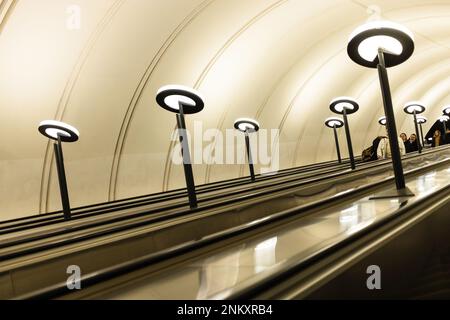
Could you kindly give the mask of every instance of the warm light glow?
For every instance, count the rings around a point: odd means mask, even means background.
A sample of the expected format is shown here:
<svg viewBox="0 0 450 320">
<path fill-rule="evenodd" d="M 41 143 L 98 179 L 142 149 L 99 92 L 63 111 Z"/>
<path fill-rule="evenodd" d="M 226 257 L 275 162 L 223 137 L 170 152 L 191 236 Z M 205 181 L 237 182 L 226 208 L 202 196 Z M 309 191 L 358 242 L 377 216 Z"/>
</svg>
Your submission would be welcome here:
<svg viewBox="0 0 450 320">
<path fill-rule="evenodd" d="M 352 207 L 342 210 L 339 216 L 339 221 L 341 225 L 343 225 L 348 226 L 349 224 L 353 226 L 353 225 L 357 224 L 358 220 L 358 205 L 353 205 Z"/>
<path fill-rule="evenodd" d="M 247 123 L 242 123 L 238 125 L 238 126 L 240 130 L 245 131 L 249 129 L 255 129 L 255 126 L 251 124 Z"/>
<path fill-rule="evenodd" d="M 378 50 L 380 47 L 384 49 L 384 51 L 395 55 L 399 55 L 403 52 L 403 47 L 401 43 L 396 39 L 392 37 L 386 36 L 373 36 L 362 41 L 358 47 L 358 53 L 364 60 L 372 62 L 377 58 L 378 54 Z"/>
<path fill-rule="evenodd" d="M 58 135 L 61 136 L 70 137 L 70 134 L 69 134 L 65 131 L 58 129 L 53 128 L 49 128 L 45 130 L 45 132 L 46 134 L 57 139 Z"/>
<path fill-rule="evenodd" d="M 273 237 L 258 244 L 255 248 L 256 251 L 261 250 L 274 250 L 276 246 L 277 242 L 277 237 Z"/>
<path fill-rule="evenodd" d="M 166 104 L 167 105 L 176 110 L 179 110 L 179 105 L 180 101 L 183 105 L 188 105 L 195 106 L 195 101 L 187 97 L 179 95 L 173 95 L 165 98 L 164 101 Z"/>
<path fill-rule="evenodd" d="M 278 237 L 273 237 L 262 242 L 257 245 L 254 250 L 254 269 L 256 273 L 262 272 L 276 264 L 276 248 Z"/>
</svg>

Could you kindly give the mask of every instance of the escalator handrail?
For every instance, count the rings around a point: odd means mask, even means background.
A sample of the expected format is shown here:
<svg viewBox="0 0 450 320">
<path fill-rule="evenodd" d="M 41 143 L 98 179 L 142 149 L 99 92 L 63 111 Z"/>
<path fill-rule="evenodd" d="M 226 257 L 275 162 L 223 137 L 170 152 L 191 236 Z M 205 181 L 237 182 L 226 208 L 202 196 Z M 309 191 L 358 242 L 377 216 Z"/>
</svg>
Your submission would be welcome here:
<svg viewBox="0 0 450 320">
<path fill-rule="evenodd" d="M 0 235 L 5 234 L 32 229 L 36 227 L 44 227 L 48 225 L 68 222 L 61 216 L 51 218 L 44 218 L 44 219 L 0 228 Z M 91 217 L 112 212 L 119 210 L 138 208 L 147 205 L 158 203 L 158 201 L 154 201 L 144 204 L 140 203 L 136 205 L 132 203 L 133 204 L 109 207 L 92 212 L 79 212 L 76 217 L 69 221 L 73 221 L 77 219 L 81 219 L 87 217 Z M 369 162 L 362 166 L 358 166 L 358 169 L 365 169 L 384 164 L 389 162 L 389 160 L 381 160 L 376 162 Z M 407 160 L 421 156 L 437 152 L 442 150 L 433 150 L 433 151 L 420 154 L 412 154 L 403 160 Z M 180 208 L 188 205 L 183 201 L 175 206 Z M 266 188 L 272 186 L 268 184 L 266 185 L 257 186 L 256 189 Z M 280 185 L 289 182 L 290 180 L 281 182 L 279 182 L 272 185 Z M 210 198 L 198 200 L 201 202 L 208 200 L 214 200 L 214 196 Z M 148 212 L 151 213 L 159 210 L 158 208 L 150 211 Z M 167 208 L 174 209 L 174 206 L 164 206 Z M 309 175 L 315 176 L 314 171 Z M 308 179 L 308 177 L 306 176 L 301 179 Z M 178 196 L 173 199 L 168 199 L 171 200 L 178 199 Z M 344 173 L 349 171 L 344 169 Z M 345 168 L 345 165 L 340 165 L 344 168 Z M 320 168 L 318 170 L 322 170 L 325 168 Z M 220 196 L 216 196 L 215 198 L 222 197 Z M 330 170 L 331 172 L 336 170 Z M 235 195 L 238 192 L 234 192 Z"/>
<path fill-rule="evenodd" d="M 93 209 L 96 210 L 100 210 L 103 208 L 95 209 L 99 207 L 112 208 L 120 207 L 124 203 L 130 202 L 129 203 L 138 205 L 144 202 L 153 200 L 154 202 L 163 201 L 172 197 L 187 197 L 187 192 L 185 188 L 180 188 L 178 189 L 129 198 L 110 201 L 72 208 L 72 216 L 74 216 L 88 212 Z M 335 161 L 321 163 L 281 170 L 275 174 L 257 175 L 257 182 L 268 180 L 298 173 L 307 172 L 312 168 L 315 170 L 323 169 L 335 165 L 344 167 L 348 162 L 338 163 Z M 34 220 L 43 221 L 62 218 L 62 210 L 41 214 L 35 214 L 24 217 L 1 221 L 0 222 L 0 229 L 4 228 L 4 225 L 14 225 L 25 225 L 29 219 L 33 224 Z M 235 179 L 225 180 L 197 186 L 197 193 L 209 192 L 223 188 L 254 183 L 247 177 L 241 177 Z"/>
<path fill-rule="evenodd" d="M 102 202 L 70 208 L 74 211 L 77 211 L 83 209 L 87 209 L 98 206 L 112 204 L 122 202 L 137 200 L 144 198 L 151 197 L 155 197 L 169 193 L 174 193 L 178 192 L 182 193 L 187 194 L 185 186 L 181 188 L 173 189 L 168 191 L 164 191 L 120 199 Z M 337 165 L 339 164 L 337 160 L 331 160 L 318 163 L 309 164 L 304 166 L 282 169 L 276 173 L 278 174 L 290 171 L 294 171 L 300 169 L 308 169 L 312 167 L 316 167 L 332 165 Z M 63 214 L 62 210 L 55 211 L 39 214 L 33 214 L 18 218 L 11 219 L 0 221 L 0 226 L 7 223 L 29 219 L 35 217 L 40 217 L 58 214 Z M 223 180 L 202 184 L 195 186 L 199 189 L 213 185 L 219 185 L 225 183 L 231 183 L 237 181 L 244 180 L 248 180 L 249 177 L 245 176 L 241 177 Z M 255 177 L 263 176 L 264 177 L 270 177 L 275 175 L 269 174 L 256 174 Z M 349 163 L 349 158 L 342 159 L 342 164 Z M 357 158 L 357 162 L 361 162 L 361 160 Z M 251 181 L 247 182 L 251 184 Z"/>
</svg>

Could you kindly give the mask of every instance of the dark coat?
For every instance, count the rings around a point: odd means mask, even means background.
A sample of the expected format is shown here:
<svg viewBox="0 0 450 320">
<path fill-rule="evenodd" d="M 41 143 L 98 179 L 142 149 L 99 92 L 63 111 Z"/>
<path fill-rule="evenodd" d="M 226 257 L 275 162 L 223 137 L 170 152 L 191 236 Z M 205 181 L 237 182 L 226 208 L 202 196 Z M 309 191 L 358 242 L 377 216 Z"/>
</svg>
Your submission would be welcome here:
<svg viewBox="0 0 450 320">
<path fill-rule="evenodd" d="M 418 151 L 418 147 L 417 142 L 412 143 L 409 139 L 404 142 L 405 150 L 406 153 L 412 153 L 410 152 Z"/>
<path fill-rule="evenodd" d="M 408 139 L 410 151 L 408 152 L 414 152 L 419 150 L 419 146 L 418 145 L 417 140 L 413 142 L 409 140 Z"/>
</svg>

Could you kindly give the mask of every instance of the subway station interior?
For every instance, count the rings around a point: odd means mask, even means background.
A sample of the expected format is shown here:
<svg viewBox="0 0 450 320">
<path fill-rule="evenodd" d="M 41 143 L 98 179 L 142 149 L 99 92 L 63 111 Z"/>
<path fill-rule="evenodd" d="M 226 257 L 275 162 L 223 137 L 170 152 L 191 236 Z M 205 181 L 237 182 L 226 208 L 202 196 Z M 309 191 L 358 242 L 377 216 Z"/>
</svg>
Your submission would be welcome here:
<svg viewBox="0 0 450 320">
<path fill-rule="evenodd" d="M 319 300 L 450 299 L 450 0 L 0 0 L 0 300 Z"/>
</svg>

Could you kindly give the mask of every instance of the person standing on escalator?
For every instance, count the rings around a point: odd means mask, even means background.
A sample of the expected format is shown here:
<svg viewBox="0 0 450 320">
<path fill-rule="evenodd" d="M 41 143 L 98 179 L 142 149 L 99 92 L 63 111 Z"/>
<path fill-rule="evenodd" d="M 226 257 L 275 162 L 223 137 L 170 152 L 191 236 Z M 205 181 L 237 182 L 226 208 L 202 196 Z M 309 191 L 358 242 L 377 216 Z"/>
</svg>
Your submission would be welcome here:
<svg viewBox="0 0 450 320">
<path fill-rule="evenodd" d="M 419 150 L 419 147 L 416 135 L 415 134 L 411 134 L 410 139 L 409 137 L 410 147 L 410 152 L 414 152 Z"/>
<path fill-rule="evenodd" d="M 402 139 L 404 146 L 406 154 L 407 153 L 411 152 L 412 145 L 411 145 L 410 141 L 407 136 L 406 133 L 401 133 L 400 136 L 401 140 Z"/>
<path fill-rule="evenodd" d="M 389 140 L 387 137 L 383 137 L 380 141 L 378 146 L 377 153 L 378 159 L 387 159 L 392 157 L 390 145 Z M 405 145 L 402 140 L 398 136 L 397 138 L 401 156 L 404 156 L 406 153 Z"/>
<path fill-rule="evenodd" d="M 440 130 L 435 130 L 435 132 L 433 136 L 432 145 L 432 147 L 436 147 L 441 146 L 444 144 L 442 135 Z"/>
</svg>

